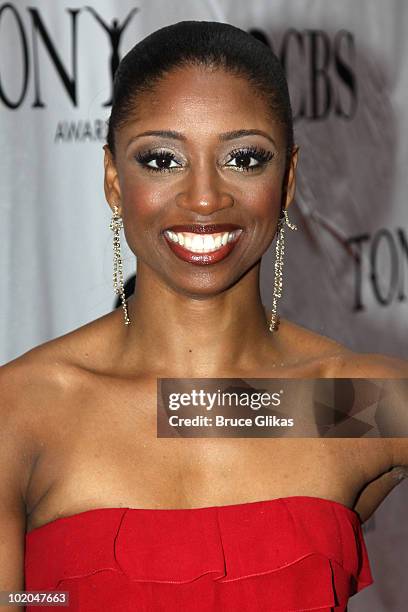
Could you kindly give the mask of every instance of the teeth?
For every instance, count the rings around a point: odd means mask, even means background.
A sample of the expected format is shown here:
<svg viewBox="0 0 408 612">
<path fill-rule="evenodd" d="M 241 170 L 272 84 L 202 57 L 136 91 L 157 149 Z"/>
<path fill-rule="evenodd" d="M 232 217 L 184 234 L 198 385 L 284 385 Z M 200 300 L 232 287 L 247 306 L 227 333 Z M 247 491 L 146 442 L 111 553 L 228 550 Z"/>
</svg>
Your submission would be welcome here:
<svg viewBox="0 0 408 612">
<path fill-rule="evenodd" d="M 178 243 L 185 248 L 193 252 L 200 253 L 208 253 L 218 249 L 228 243 L 234 241 L 242 232 L 241 228 L 232 232 L 228 232 L 213 234 L 201 234 L 182 232 L 178 232 L 176 233 L 170 230 L 164 232 L 168 238 L 174 242 Z"/>
<path fill-rule="evenodd" d="M 215 249 L 215 241 L 213 236 L 211 235 L 205 235 L 204 238 L 204 249 L 205 251 L 209 251 Z"/>
<path fill-rule="evenodd" d="M 197 251 L 197 252 L 205 250 L 204 249 L 204 241 L 202 237 L 196 234 L 192 240 L 191 245 L 191 250 Z"/>
</svg>

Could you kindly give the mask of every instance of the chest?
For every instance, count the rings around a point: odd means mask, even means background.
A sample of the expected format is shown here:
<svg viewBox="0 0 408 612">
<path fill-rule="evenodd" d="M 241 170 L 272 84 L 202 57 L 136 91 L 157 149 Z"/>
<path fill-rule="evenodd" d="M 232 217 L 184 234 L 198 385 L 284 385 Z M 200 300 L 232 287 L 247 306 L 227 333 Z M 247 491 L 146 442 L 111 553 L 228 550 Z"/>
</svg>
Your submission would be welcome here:
<svg viewBox="0 0 408 612">
<path fill-rule="evenodd" d="M 157 416 L 157 393 L 156 380 L 120 390 L 102 384 L 72 398 L 61 399 L 61 404 L 49 411 L 47 427 L 43 427 L 42 453 L 34 469 L 28 494 L 31 524 L 41 524 L 61 515 L 67 515 L 94 507 L 174 508 L 229 504 L 297 495 L 309 495 L 336 500 L 351 507 L 358 492 L 368 481 L 388 469 L 386 448 L 382 439 L 273 438 L 158 438 L 156 434 Z"/>
</svg>

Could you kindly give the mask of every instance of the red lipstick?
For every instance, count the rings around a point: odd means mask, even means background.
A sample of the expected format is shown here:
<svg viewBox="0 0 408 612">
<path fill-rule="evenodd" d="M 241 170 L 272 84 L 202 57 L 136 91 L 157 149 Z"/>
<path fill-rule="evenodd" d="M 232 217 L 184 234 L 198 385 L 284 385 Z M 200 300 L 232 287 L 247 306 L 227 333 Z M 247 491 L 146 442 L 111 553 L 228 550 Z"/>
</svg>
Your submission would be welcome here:
<svg viewBox="0 0 408 612">
<path fill-rule="evenodd" d="M 173 226 L 167 230 L 162 231 L 164 238 L 173 253 L 180 259 L 186 262 L 198 265 L 205 265 L 217 263 L 224 259 L 233 251 L 240 239 L 243 232 L 242 228 L 233 224 L 220 224 L 204 225 L 193 224 L 185 225 Z M 207 251 L 193 250 L 184 245 L 184 241 L 180 244 L 178 240 L 173 240 L 172 237 L 176 231 L 180 233 L 189 234 L 218 234 L 218 246 L 209 247 Z M 225 244 L 221 243 L 220 235 L 223 234 L 223 241 L 228 232 L 228 240 Z M 191 241 L 188 246 L 191 247 Z"/>
</svg>

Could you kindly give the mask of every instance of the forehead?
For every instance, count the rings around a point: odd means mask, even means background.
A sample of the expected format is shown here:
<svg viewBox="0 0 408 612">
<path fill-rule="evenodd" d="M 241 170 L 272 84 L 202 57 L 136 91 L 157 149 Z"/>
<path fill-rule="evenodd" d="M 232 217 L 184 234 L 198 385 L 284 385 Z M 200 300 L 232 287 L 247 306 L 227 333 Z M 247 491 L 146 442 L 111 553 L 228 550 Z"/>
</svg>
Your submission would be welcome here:
<svg viewBox="0 0 408 612">
<path fill-rule="evenodd" d="M 174 69 L 159 80 L 151 91 L 138 94 L 133 115 L 129 117 L 131 124 L 143 124 L 148 129 L 156 129 L 158 124 L 180 130 L 208 131 L 212 133 L 244 128 L 267 129 L 277 134 L 282 127 L 272 119 L 267 101 L 245 77 L 239 77 L 221 69 L 212 70 L 202 67 L 189 66 Z"/>
</svg>

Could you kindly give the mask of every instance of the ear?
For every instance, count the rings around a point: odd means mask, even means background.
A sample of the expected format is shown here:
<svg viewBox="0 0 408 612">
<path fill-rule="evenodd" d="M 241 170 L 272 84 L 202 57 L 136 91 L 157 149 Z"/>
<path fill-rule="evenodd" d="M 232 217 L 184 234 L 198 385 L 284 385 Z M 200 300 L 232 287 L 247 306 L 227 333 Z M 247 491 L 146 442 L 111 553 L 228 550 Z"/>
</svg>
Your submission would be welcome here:
<svg viewBox="0 0 408 612">
<path fill-rule="evenodd" d="M 296 170 L 298 159 L 299 146 L 295 145 L 292 150 L 292 152 L 289 164 L 287 181 L 287 185 L 285 199 L 285 208 L 287 209 L 292 202 L 294 198 L 296 185 Z"/>
<path fill-rule="evenodd" d="M 118 207 L 120 216 L 121 214 L 121 195 L 118 175 L 114 159 L 108 145 L 103 145 L 104 153 L 104 190 L 106 199 L 113 212 L 114 204 Z"/>
</svg>

